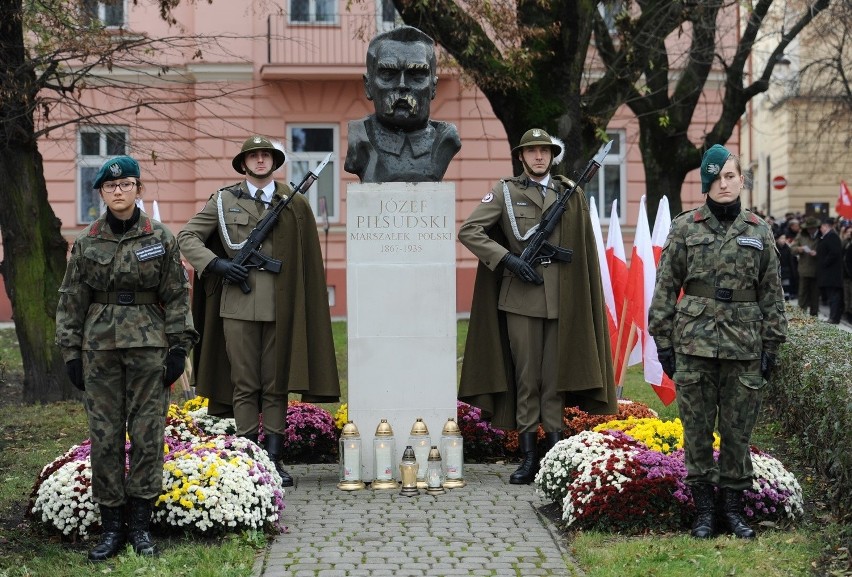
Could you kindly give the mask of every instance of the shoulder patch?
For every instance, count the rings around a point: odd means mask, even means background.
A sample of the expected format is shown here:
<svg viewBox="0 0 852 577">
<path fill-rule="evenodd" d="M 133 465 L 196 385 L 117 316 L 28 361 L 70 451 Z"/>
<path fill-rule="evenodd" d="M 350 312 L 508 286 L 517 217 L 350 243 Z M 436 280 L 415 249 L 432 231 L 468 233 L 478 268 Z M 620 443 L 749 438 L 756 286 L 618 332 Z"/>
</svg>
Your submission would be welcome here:
<svg viewBox="0 0 852 577">
<path fill-rule="evenodd" d="M 489 203 L 493 201 L 494 197 L 494 196 L 493 192 L 489 192 L 482 198 L 481 202 L 484 203 Z"/>
</svg>

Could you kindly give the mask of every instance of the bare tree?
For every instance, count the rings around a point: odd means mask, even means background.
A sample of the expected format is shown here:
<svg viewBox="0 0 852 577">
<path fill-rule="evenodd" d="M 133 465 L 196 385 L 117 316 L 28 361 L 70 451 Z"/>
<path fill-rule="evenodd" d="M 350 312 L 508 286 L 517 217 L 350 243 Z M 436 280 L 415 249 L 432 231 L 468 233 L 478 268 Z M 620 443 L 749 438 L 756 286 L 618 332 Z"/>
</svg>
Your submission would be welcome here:
<svg viewBox="0 0 852 577">
<path fill-rule="evenodd" d="M 674 212 L 681 211 L 681 189 L 687 173 L 699 167 L 703 149 L 729 139 L 749 100 L 768 88 L 777 59 L 802 30 L 830 4 L 830 0 L 816 0 L 810 3 L 788 0 L 740 2 L 717 0 L 604 0 L 518 0 L 498 3 L 486 0 L 392 0 L 405 23 L 422 29 L 437 41 L 486 96 L 511 142 L 517 142 L 525 129 L 538 125 L 561 136 L 567 143 L 566 168 L 578 168 L 599 145 L 606 128 L 619 106 L 627 105 L 638 119 L 648 202 L 654 213 L 660 197 L 667 196 Z M 688 134 L 713 69 L 724 73 L 721 115 L 716 119 L 707 119 L 713 127 L 695 143 Z M 770 40 L 769 57 L 763 69 L 750 76 L 746 68 L 757 36 Z M 789 4 L 788 11 L 795 11 L 792 25 L 778 35 L 770 10 L 774 5 Z M 742 16 L 746 23 L 740 35 L 729 18 L 719 19 L 722 10 Z M 734 27 L 727 36 L 717 25 L 720 21 Z M 730 46 L 723 45 L 727 38 L 734 38 Z"/>
<path fill-rule="evenodd" d="M 49 204 L 38 139 L 71 123 L 90 124 L 144 117 L 167 119 L 172 127 L 182 122 L 179 108 L 192 102 L 196 107 L 230 94 L 226 85 L 192 83 L 181 70 L 174 70 L 164 63 L 206 58 L 211 52 L 228 53 L 223 47 L 227 38 L 186 35 L 177 30 L 174 36 L 154 37 L 121 29 L 106 29 L 101 22 L 81 9 L 82 3 L 72 0 L 0 0 L 0 207 L 0 228 L 3 244 L 3 260 L 0 267 L 11 303 L 24 366 L 24 401 L 29 402 L 48 402 L 72 397 L 77 393 L 66 379 L 62 357 L 53 342 L 58 291 L 66 266 L 67 244 L 61 233 L 60 222 Z M 182 0 L 158 0 L 161 18 L 173 27 L 180 27 L 171 12 Z M 95 89 L 106 98 L 107 106 L 97 106 L 88 94 Z M 163 144 L 175 139 L 149 133 L 148 138 Z M 150 124 L 137 123 L 133 130 L 152 130 Z M 156 159 L 156 149 L 146 152 Z"/>
</svg>

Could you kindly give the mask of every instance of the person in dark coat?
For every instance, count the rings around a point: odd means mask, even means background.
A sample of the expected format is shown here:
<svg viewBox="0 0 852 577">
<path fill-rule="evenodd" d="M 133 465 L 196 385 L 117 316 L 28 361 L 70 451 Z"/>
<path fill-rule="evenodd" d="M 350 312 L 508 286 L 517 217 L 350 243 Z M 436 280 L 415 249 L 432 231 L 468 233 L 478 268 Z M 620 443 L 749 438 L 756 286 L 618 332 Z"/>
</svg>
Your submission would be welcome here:
<svg viewBox="0 0 852 577">
<path fill-rule="evenodd" d="M 816 277 L 818 286 L 825 296 L 829 307 L 828 323 L 838 324 L 841 319 L 843 308 L 843 252 L 841 240 L 835 229 L 835 220 L 829 217 L 824 220 L 820 227 L 821 237 L 818 242 L 816 251 L 817 265 Z"/>
<path fill-rule="evenodd" d="M 560 175 L 549 175 L 564 147 L 541 129 L 530 129 L 512 151 L 525 167 L 523 175 L 498 181 L 460 228 L 458 240 L 480 259 L 476 280 L 458 398 L 482 409 L 496 427 L 518 430 L 523 462 L 510 477 L 510 484 L 532 483 L 539 468 L 536 437 L 539 424 L 544 428 L 548 449 L 562 437 L 564 407 L 575 406 L 594 414 L 615 414 L 617 407 L 609 335 L 596 245 L 585 194 L 578 188 L 567 200 L 567 209 L 548 241 L 574 252 L 571 261 L 532 268 L 519 257 L 543 214 L 566 194 L 572 182 Z M 542 283 L 536 283 L 534 272 L 541 274 Z"/>
</svg>

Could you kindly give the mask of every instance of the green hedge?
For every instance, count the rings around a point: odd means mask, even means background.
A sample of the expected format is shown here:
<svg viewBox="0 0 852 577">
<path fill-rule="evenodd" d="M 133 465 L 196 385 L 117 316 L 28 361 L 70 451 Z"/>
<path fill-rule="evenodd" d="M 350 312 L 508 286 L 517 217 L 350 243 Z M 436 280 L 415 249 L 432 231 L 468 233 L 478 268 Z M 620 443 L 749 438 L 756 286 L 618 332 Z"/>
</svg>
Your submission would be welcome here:
<svg viewBox="0 0 852 577">
<path fill-rule="evenodd" d="M 840 524 L 849 527 L 852 520 L 852 334 L 828 323 L 803 315 L 798 307 L 788 306 L 788 339 L 779 352 L 779 364 L 766 393 L 766 405 L 805 464 L 814 467 L 827 481 L 830 493 L 828 497 L 838 514 Z"/>
</svg>

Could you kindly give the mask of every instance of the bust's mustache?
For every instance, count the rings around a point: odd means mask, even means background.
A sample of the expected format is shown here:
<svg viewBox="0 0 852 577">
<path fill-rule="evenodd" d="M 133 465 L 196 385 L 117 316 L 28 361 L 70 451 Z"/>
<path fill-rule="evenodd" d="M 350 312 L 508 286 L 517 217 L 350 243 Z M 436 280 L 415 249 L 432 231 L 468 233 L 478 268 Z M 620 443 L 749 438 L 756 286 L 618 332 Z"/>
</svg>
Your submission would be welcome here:
<svg viewBox="0 0 852 577">
<path fill-rule="evenodd" d="M 384 99 L 383 105 L 383 110 L 386 115 L 393 115 L 398 108 L 407 108 L 409 113 L 416 114 L 418 110 L 418 103 L 414 96 L 410 94 L 401 94 L 394 92 L 388 94 Z"/>
</svg>

